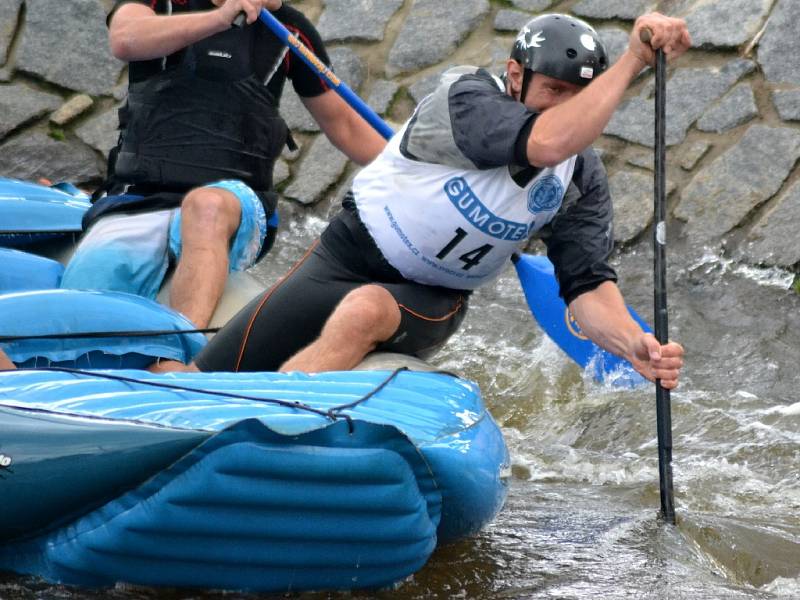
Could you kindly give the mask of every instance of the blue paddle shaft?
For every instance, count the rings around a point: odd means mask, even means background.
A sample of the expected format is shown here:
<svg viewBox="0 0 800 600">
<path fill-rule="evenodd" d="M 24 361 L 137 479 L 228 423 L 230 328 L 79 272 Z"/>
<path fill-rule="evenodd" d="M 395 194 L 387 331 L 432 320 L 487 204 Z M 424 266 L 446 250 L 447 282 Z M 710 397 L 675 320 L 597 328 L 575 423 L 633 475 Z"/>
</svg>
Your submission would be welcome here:
<svg viewBox="0 0 800 600">
<path fill-rule="evenodd" d="M 365 103 L 342 81 L 336 76 L 330 68 L 321 61 L 294 35 L 268 11 L 262 8 L 259 15 L 259 19 L 284 43 L 313 70 L 319 74 L 338 94 L 382 136 L 386 139 L 390 139 L 394 133 L 392 129 Z"/>
</svg>

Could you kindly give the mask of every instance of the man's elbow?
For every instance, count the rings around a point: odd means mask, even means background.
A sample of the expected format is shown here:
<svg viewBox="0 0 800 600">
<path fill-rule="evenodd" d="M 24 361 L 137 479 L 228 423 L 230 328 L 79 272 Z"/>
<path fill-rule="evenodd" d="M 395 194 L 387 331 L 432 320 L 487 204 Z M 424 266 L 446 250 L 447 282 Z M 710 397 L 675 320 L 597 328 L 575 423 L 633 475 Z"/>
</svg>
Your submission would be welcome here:
<svg viewBox="0 0 800 600">
<path fill-rule="evenodd" d="M 530 164 L 535 167 L 542 168 L 554 167 L 571 157 L 575 152 L 568 140 L 552 138 L 548 139 L 542 139 L 537 136 L 533 135 L 529 138 L 527 145 L 527 157 Z"/>
<path fill-rule="evenodd" d="M 351 122 L 350 126 L 343 132 L 339 135 L 340 147 L 351 160 L 361 166 L 365 166 L 373 161 L 381 152 L 386 145 L 387 141 L 378 134 L 360 116 L 356 116 Z"/>
<path fill-rule="evenodd" d="M 123 31 L 113 30 L 109 34 L 109 44 L 112 55 L 119 60 L 129 62 L 132 60 L 132 38 Z"/>
<path fill-rule="evenodd" d="M 572 155 L 555 148 L 545 147 L 538 147 L 532 150 L 529 144 L 527 155 L 528 160 L 531 165 L 538 168 L 545 168 L 554 167 L 570 157 Z"/>
</svg>

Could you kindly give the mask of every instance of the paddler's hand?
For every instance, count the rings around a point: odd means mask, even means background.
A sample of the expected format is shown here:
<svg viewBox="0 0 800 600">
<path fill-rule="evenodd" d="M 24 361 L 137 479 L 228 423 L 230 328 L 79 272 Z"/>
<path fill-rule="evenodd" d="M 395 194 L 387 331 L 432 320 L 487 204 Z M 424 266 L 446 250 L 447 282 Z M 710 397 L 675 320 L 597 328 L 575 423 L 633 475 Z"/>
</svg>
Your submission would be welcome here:
<svg viewBox="0 0 800 600">
<path fill-rule="evenodd" d="M 628 359 L 637 371 L 650 381 L 661 380 L 661 385 L 666 389 L 673 389 L 678 386 L 680 371 L 683 365 L 684 348 L 674 341 L 661 345 L 652 333 L 642 333 L 634 342 L 634 346 Z"/>
<path fill-rule="evenodd" d="M 241 12 L 246 15 L 246 22 L 250 24 L 256 21 L 262 8 L 272 11 L 278 10 L 282 5 L 282 0 L 211 0 L 215 5 L 219 7 L 218 12 L 223 21 L 228 24 L 232 24 Z"/>
<path fill-rule="evenodd" d="M 683 19 L 670 17 L 656 12 L 652 12 L 641 16 L 636 20 L 629 39 L 628 51 L 633 53 L 643 64 L 653 66 L 655 62 L 655 50 L 659 48 L 663 50 L 667 60 L 672 61 L 686 52 L 691 47 L 691 39 L 686 23 Z M 649 30 L 650 38 L 648 44 L 641 40 L 643 28 Z"/>
</svg>

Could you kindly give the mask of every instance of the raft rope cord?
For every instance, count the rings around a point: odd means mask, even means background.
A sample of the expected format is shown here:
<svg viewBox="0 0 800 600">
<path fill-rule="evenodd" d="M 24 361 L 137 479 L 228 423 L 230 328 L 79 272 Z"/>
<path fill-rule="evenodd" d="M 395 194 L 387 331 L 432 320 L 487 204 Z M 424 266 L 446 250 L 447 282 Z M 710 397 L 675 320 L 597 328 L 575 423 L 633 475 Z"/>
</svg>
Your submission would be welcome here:
<svg viewBox="0 0 800 600">
<path fill-rule="evenodd" d="M 347 414 L 340 414 L 345 410 L 351 409 L 365 402 L 383 389 L 403 371 L 408 371 L 408 367 L 401 367 L 394 370 L 388 377 L 372 390 L 357 400 L 349 403 L 333 407 L 327 410 L 319 409 L 297 401 L 293 402 L 271 398 L 267 398 L 227 392 L 209 390 L 174 384 L 169 384 L 100 372 L 94 372 L 62 367 L 46 367 L 33 369 L 21 369 L 25 371 L 49 371 L 103 378 L 120 382 L 145 385 L 170 390 L 191 392 L 227 398 L 264 402 L 305 411 L 327 418 L 334 422 L 343 418 L 347 423 L 349 433 L 354 433 L 354 425 L 352 417 Z"/>
<path fill-rule="evenodd" d="M 149 337 L 166 336 L 179 334 L 210 333 L 217 333 L 221 328 L 206 328 L 202 329 L 174 330 L 157 330 L 119 331 L 104 331 L 61 333 L 26 335 L 12 335 L 0 336 L 0 342 L 8 342 L 28 340 L 53 339 L 74 339 L 97 338 L 132 337 Z"/>
</svg>

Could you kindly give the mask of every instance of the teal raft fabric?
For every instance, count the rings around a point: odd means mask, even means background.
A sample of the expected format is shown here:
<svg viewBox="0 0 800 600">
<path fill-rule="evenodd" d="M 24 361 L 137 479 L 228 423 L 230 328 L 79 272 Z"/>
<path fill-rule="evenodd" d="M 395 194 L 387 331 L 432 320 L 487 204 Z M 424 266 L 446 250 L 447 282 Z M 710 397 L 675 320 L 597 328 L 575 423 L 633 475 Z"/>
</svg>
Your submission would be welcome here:
<svg viewBox="0 0 800 600">
<path fill-rule="evenodd" d="M 50 259 L 26 252 L 0 247 L 0 294 L 12 292 L 58 288 L 64 271 L 63 266 L 58 262 Z"/>
<path fill-rule="evenodd" d="M 83 215 L 91 206 L 88 195 L 68 184 L 61 184 L 54 186 L 47 186 L 8 178 L 0 177 L 0 247 L 23 247 L 48 240 L 74 236 L 80 233 Z"/>
<path fill-rule="evenodd" d="M 508 455 L 501 433 L 483 405 L 476 384 L 444 374 L 409 372 L 339 372 L 318 374 L 232 373 L 154 375 L 135 371 L 84 373 L 37 371 L 0 373 L 0 438 L 11 440 L 1 450 L 12 459 L 13 473 L 0 480 L 4 492 L 53 497 L 53 504 L 75 492 L 36 476 L 48 469 L 80 470 L 81 464 L 110 479 L 107 486 L 96 485 L 85 513 L 56 517 L 52 523 L 32 522 L 30 531 L 0 531 L 0 568 L 39 575 L 48 580 L 104 587 L 121 580 L 140 584 L 273 591 L 288 591 L 382 587 L 403 579 L 423 566 L 438 542 L 469 535 L 492 519 L 504 502 Z M 108 473 L 108 464 L 97 460 L 110 451 L 119 473 L 132 470 L 128 483 Z M 47 452 L 37 452 L 47 426 L 60 434 L 48 437 Z M 14 421 L 16 435 L 4 438 L 3 424 Z M 14 486 L 14 482 L 39 482 L 40 489 Z M 96 429 L 99 443 L 92 445 L 90 430 Z M 214 396 L 213 392 L 240 394 L 235 397 Z M 162 446 L 161 465 L 153 450 Z M 150 476 L 143 474 L 142 464 L 150 464 Z M 161 383 L 182 389 L 157 388 Z M 59 457 L 56 444 L 66 449 Z"/>
<path fill-rule="evenodd" d="M 194 330 L 195 326 L 179 313 L 155 302 L 135 295 L 114 292 L 51 289 L 4 294 L 0 294 L 0 343 L 8 356 L 20 367 L 62 366 L 88 368 L 143 368 L 160 358 L 170 359 L 188 363 L 207 342 L 202 333 L 175 333 L 160 335 L 165 332 L 184 332 Z M 64 334 L 93 334 L 97 333 L 116 334 L 105 337 L 44 338 L 40 336 Z M 139 335 L 141 332 L 158 332 L 159 335 Z"/>
</svg>

